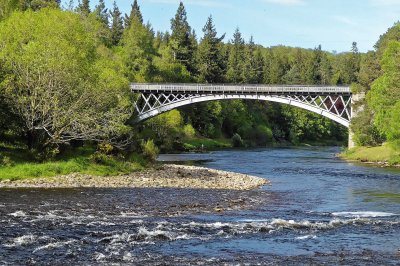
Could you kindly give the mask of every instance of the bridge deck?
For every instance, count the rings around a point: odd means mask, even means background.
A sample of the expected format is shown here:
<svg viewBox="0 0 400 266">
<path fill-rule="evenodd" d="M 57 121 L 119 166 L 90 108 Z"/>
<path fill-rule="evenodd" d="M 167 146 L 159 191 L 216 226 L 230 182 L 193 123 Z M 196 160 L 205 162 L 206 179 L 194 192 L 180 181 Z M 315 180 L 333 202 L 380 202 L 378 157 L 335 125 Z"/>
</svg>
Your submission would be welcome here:
<svg viewBox="0 0 400 266">
<path fill-rule="evenodd" d="M 295 85 L 249 85 L 245 84 L 241 85 L 209 84 L 143 84 L 133 83 L 131 86 L 131 91 L 141 93 L 181 93 L 212 94 L 316 94 L 320 95 L 329 94 L 333 94 L 350 95 L 351 93 L 350 87 L 340 86 L 317 86 Z"/>
</svg>

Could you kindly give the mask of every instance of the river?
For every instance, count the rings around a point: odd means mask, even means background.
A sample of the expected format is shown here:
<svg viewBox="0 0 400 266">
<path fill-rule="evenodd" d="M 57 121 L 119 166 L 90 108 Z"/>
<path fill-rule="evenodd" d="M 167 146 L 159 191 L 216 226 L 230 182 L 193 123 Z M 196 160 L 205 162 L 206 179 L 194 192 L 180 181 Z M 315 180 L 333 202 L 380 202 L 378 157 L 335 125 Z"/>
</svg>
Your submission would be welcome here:
<svg viewBox="0 0 400 266">
<path fill-rule="evenodd" d="M 377 168 L 344 162 L 334 157 L 339 148 L 273 148 L 243 151 L 220 151 L 204 154 L 164 155 L 159 158 L 163 161 L 190 161 L 207 167 L 265 177 L 271 181 L 271 185 L 258 190 L 245 192 L 167 189 L 0 189 L 0 265 L 43 264 L 54 265 L 66 263 L 92 265 L 106 264 L 199 265 L 226 264 L 262 264 L 307 265 L 311 264 L 380 265 L 398 265 L 400 260 L 400 170 Z"/>
</svg>

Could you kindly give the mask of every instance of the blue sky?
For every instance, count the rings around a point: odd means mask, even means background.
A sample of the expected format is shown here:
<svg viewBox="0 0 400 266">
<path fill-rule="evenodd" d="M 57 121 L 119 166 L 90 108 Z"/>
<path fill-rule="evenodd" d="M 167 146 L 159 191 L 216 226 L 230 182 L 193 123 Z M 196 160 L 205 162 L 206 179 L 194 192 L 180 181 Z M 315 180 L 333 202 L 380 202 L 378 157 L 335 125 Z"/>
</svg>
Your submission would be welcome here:
<svg viewBox="0 0 400 266">
<path fill-rule="evenodd" d="M 226 33 L 225 41 L 231 40 L 235 27 L 239 27 L 244 37 L 248 40 L 253 34 L 255 42 L 264 46 L 284 45 L 307 48 L 313 48 L 320 44 L 324 50 L 341 52 L 350 50 L 352 41 L 356 41 L 360 50 L 364 52 L 371 50 L 381 34 L 400 19 L 400 0 L 184 0 L 188 15 L 188 21 L 199 37 L 203 34 L 201 30 L 210 14 L 213 16 L 217 31 L 221 34 Z M 165 31 L 170 29 L 170 20 L 174 15 L 179 4 L 179 0 L 139 0 L 144 19 L 150 22 L 155 30 Z M 117 0 L 118 7 L 125 13 L 129 13 L 132 0 Z M 111 8 L 113 0 L 105 0 L 107 6 Z M 97 4 L 97 0 L 92 0 L 92 5 Z"/>
</svg>

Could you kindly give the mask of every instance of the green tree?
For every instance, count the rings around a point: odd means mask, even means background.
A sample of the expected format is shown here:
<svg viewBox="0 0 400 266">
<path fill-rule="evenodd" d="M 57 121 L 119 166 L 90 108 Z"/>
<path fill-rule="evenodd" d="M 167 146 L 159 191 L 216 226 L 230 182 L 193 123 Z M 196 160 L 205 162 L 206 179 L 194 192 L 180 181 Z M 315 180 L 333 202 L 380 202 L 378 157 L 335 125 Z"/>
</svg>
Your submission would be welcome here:
<svg viewBox="0 0 400 266">
<path fill-rule="evenodd" d="M 109 25 L 109 13 L 107 8 L 106 7 L 104 0 L 99 0 L 99 2 L 96 6 L 94 12 L 98 21 L 99 21 L 106 27 L 110 26 Z"/>
<path fill-rule="evenodd" d="M 321 67 L 323 55 L 323 53 L 321 45 L 319 45 L 319 46 L 315 48 L 313 52 L 313 56 L 310 58 L 310 62 L 311 66 L 308 70 L 309 70 L 308 77 L 308 84 L 321 84 L 322 82 Z"/>
<path fill-rule="evenodd" d="M 400 107 L 400 69 L 398 63 L 400 59 L 400 42 L 396 41 L 388 43 L 387 48 L 383 56 L 382 63 L 383 75 L 378 78 L 373 84 L 368 94 L 368 103 L 374 112 L 375 116 L 375 124 L 380 132 L 389 140 L 396 140 L 400 139 L 400 119 L 398 111 Z"/>
<path fill-rule="evenodd" d="M 203 82 L 212 83 L 216 83 L 223 82 L 223 78 L 225 70 L 225 63 L 222 56 L 220 51 L 223 40 L 225 36 L 217 37 L 217 33 L 211 16 L 210 16 L 207 21 L 203 29 L 204 36 L 201 40 L 199 47 L 198 54 L 198 61 L 199 81 Z"/>
<path fill-rule="evenodd" d="M 78 12 L 85 16 L 87 16 L 91 13 L 90 4 L 90 0 L 81 0 L 83 1 L 79 4 L 78 8 Z"/>
<path fill-rule="evenodd" d="M 236 28 L 231 43 L 229 51 L 229 55 L 227 71 L 226 78 L 228 82 L 235 83 L 243 83 L 244 66 L 245 56 L 245 43 L 239 30 L 239 28 Z"/>
<path fill-rule="evenodd" d="M 125 15 L 125 28 L 129 28 L 131 25 L 132 21 L 139 21 L 142 25 L 143 23 L 143 18 L 142 14 L 140 10 L 140 6 L 138 4 L 137 0 L 134 0 L 134 2 L 131 7 L 131 11 L 129 16 L 127 15 Z"/>
<path fill-rule="evenodd" d="M 122 42 L 123 47 L 122 52 L 125 64 L 127 68 L 126 70 L 126 74 L 130 81 L 143 82 L 151 81 L 154 73 L 153 58 L 155 57 L 154 40 L 153 33 L 145 26 L 142 23 L 138 16 L 133 16 L 132 20 L 130 23 L 130 27 L 125 30 Z"/>
<path fill-rule="evenodd" d="M 377 42 L 374 47 L 376 49 L 377 57 L 381 60 L 387 47 L 391 41 L 400 41 L 400 22 L 396 22 L 393 26 L 388 29 L 387 32 L 380 36 L 379 40 Z"/>
<path fill-rule="evenodd" d="M 95 20 L 88 24 L 78 15 L 57 10 L 46 9 L 39 12 L 16 12 L 5 22 L 0 24 L 0 60 L 3 64 L 5 77 L 0 85 L 13 112 L 21 118 L 30 148 L 42 152 L 58 145 L 67 144 L 73 140 L 106 141 L 122 148 L 128 142 L 124 135 L 129 135 L 130 129 L 124 124 L 132 114 L 132 109 L 128 89 L 128 82 L 121 74 L 121 66 L 118 59 L 106 47 L 99 45 L 97 38 L 98 26 Z"/>
<path fill-rule="evenodd" d="M 369 106 L 364 96 L 361 99 L 353 104 L 352 108 L 356 111 L 357 115 L 352 118 L 351 129 L 354 134 L 354 139 L 357 145 L 362 146 L 376 146 L 381 144 L 384 140 L 374 123 L 374 114 Z M 358 74 L 358 83 L 352 86 L 353 94 L 366 95 L 370 89 L 372 84 L 381 74 L 381 67 L 375 51 L 371 51 L 361 57 L 360 70 Z"/>
<path fill-rule="evenodd" d="M 181 1 L 175 16 L 171 21 L 171 27 L 170 46 L 171 46 L 174 59 L 175 60 L 183 64 L 191 73 L 195 73 L 194 57 L 195 47 L 192 39 L 191 28 L 187 21 L 187 14 L 184 6 Z"/>
<path fill-rule="evenodd" d="M 244 83 L 248 83 L 253 84 L 262 83 L 262 72 L 264 65 L 264 60 L 260 51 L 256 46 L 254 42 L 253 37 L 251 37 L 250 40 L 245 49 L 244 59 L 243 74 L 242 73 Z"/>
<path fill-rule="evenodd" d="M 114 47 L 115 46 L 119 45 L 123 35 L 124 29 L 122 14 L 119 9 L 115 1 L 114 0 L 112 12 L 111 10 L 110 12 L 111 20 L 112 20 L 111 27 L 111 43 Z"/>
</svg>

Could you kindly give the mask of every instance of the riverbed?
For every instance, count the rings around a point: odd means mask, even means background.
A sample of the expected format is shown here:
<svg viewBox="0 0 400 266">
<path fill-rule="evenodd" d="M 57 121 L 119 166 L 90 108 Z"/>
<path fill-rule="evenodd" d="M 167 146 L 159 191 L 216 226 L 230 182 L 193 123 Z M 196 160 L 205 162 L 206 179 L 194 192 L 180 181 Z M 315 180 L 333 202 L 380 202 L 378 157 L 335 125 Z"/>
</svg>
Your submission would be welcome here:
<svg viewBox="0 0 400 266">
<path fill-rule="evenodd" d="M 188 163 L 220 170 L 236 172 L 268 179 L 272 183 L 257 190 L 245 191 L 160 188 L 122 189 L 100 189 L 86 188 L 64 189 L 0 189 L 0 264 L 93 264 L 184 265 L 241 264 L 264 264 L 307 265 L 311 264 L 382 265 L 397 265 L 400 260 L 400 171 L 396 169 L 371 167 L 345 162 L 335 157 L 340 148 L 280 148 L 255 150 L 221 151 L 205 154 L 164 155 L 160 157 L 162 161 Z"/>
</svg>

